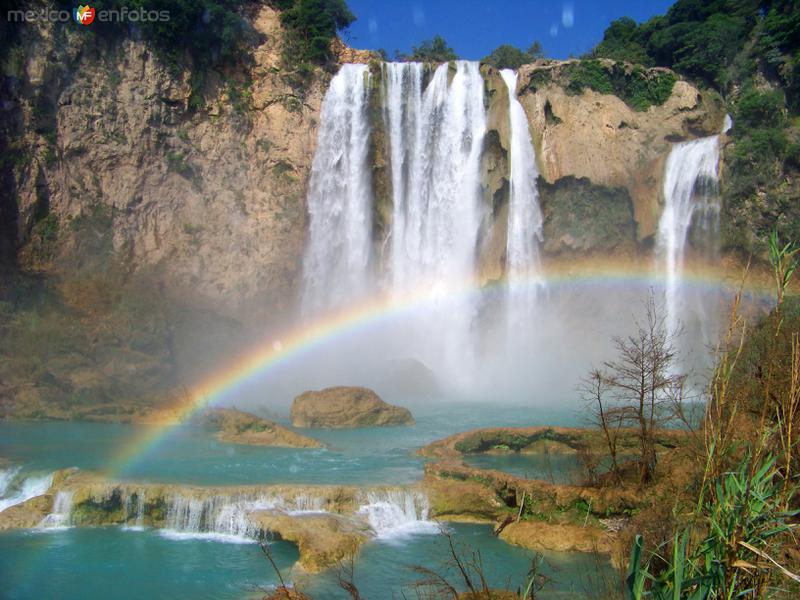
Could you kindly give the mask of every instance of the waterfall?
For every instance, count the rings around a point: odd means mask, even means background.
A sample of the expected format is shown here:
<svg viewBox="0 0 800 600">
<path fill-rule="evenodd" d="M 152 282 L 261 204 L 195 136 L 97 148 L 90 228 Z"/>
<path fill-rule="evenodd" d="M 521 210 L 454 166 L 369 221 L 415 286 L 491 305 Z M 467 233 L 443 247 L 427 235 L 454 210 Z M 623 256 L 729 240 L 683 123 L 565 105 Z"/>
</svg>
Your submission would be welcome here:
<svg viewBox="0 0 800 600">
<path fill-rule="evenodd" d="M 665 170 L 663 193 L 665 203 L 658 230 L 657 248 L 665 278 L 666 312 L 666 325 L 669 332 L 675 332 L 683 319 L 687 317 L 687 308 L 681 288 L 687 243 L 692 227 L 709 234 L 716 234 L 719 219 L 718 174 L 719 150 L 718 135 L 692 141 L 674 144 L 667 159 Z"/>
<path fill-rule="evenodd" d="M 366 516 L 369 525 L 377 537 L 387 539 L 402 537 L 413 534 L 426 533 L 439 533 L 438 524 L 428 520 L 429 512 L 429 504 L 427 496 L 418 492 L 399 490 L 389 490 L 382 492 L 370 492 L 361 497 L 361 504 L 358 513 Z"/>
<path fill-rule="evenodd" d="M 470 330 L 477 311 L 474 300 L 465 300 L 458 305 L 444 304 L 448 291 L 461 286 L 475 274 L 478 238 L 484 216 L 481 202 L 480 162 L 486 126 L 483 80 L 478 63 L 457 61 L 453 72 L 449 63 L 439 65 L 423 89 L 424 66 L 418 63 L 388 63 L 385 67 L 384 114 L 388 133 L 393 202 L 390 247 L 389 272 L 385 278 L 391 294 L 399 298 L 423 288 L 443 300 L 427 317 L 419 320 L 416 331 L 407 332 L 452 373 L 469 371 Z M 433 338 L 430 334 L 433 326 L 438 333 Z"/>
<path fill-rule="evenodd" d="M 263 532 L 248 516 L 255 511 L 274 511 L 294 515 L 325 512 L 326 500 L 322 498 L 299 495 L 290 502 L 279 496 L 266 496 L 244 493 L 231 495 L 217 495 L 205 497 L 194 497 L 177 494 L 172 497 L 169 503 L 162 535 L 170 539 L 206 539 L 234 543 L 250 543 L 260 538 Z"/>
<path fill-rule="evenodd" d="M 310 219 L 309 240 L 304 261 L 304 309 L 306 313 L 339 307 L 367 292 L 370 281 L 370 252 L 372 233 L 372 189 L 368 156 L 370 132 L 368 114 L 369 71 L 366 65 L 345 64 L 332 80 L 323 101 L 317 149 L 313 161 L 309 185 L 308 204 Z"/>
<path fill-rule="evenodd" d="M 145 497 L 145 491 L 141 489 L 132 494 L 125 494 L 124 499 L 124 511 L 128 522 L 133 520 L 133 525 L 125 525 L 124 529 L 135 531 L 140 531 L 144 529 Z M 134 500 L 136 504 L 134 510 Z"/>
<path fill-rule="evenodd" d="M 294 501 L 294 508 L 286 510 L 289 515 L 296 515 L 312 513 L 321 513 L 326 512 L 326 507 L 327 503 L 325 498 L 305 495 L 298 495 Z"/>
<path fill-rule="evenodd" d="M 272 508 L 272 504 L 245 497 L 214 496 L 198 498 L 174 495 L 169 504 L 162 535 L 170 539 L 209 539 L 234 543 L 249 543 L 259 538 L 260 530 L 249 520 L 248 515 L 251 511 L 261 508 Z"/>
<path fill-rule="evenodd" d="M 56 493 L 52 511 L 39 524 L 39 528 L 44 529 L 60 529 L 70 527 L 73 504 L 73 496 L 74 492 L 71 490 L 63 490 Z"/>
<path fill-rule="evenodd" d="M 21 473 L 21 467 L 13 467 L 6 469 L 0 469 L 0 512 L 38 496 L 45 494 L 52 484 L 52 474 L 42 475 L 26 475 Z"/>
<path fill-rule="evenodd" d="M 541 270 L 538 245 L 542 238 L 542 216 L 538 199 L 537 179 L 539 175 L 532 141 L 525 112 L 517 97 L 517 73 L 505 68 L 500 73 L 508 89 L 510 129 L 510 191 L 507 240 L 507 263 L 506 268 L 509 297 L 509 323 L 513 330 L 529 322 L 537 289 L 544 286 L 544 279 Z"/>
</svg>

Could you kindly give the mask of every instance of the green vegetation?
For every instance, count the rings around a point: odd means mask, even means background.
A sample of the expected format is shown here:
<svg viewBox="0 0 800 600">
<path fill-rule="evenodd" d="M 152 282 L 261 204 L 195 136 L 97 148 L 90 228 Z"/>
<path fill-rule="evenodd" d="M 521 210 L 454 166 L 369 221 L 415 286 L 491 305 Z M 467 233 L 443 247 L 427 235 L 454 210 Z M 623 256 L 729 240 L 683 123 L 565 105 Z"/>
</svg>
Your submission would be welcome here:
<svg viewBox="0 0 800 600">
<path fill-rule="evenodd" d="M 651 556 L 642 563 L 643 540 L 639 536 L 635 540 L 627 582 L 629 592 L 634 600 L 645 598 L 666 599 L 734 598 L 739 597 L 762 598 L 770 588 L 770 577 L 773 571 L 783 575 L 782 568 L 767 551 L 774 553 L 773 546 L 781 536 L 789 536 L 796 525 L 791 522 L 800 510 L 785 510 L 781 473 L 773 457 L 757 465 L 749 455 L 735 470 L 726 473 L 702 491 L 706 494 L 705 504 L 696 516 L 699 522 L 673 537 L 671 551 L 666 560 Z M 786 579 L 799 578 L 790 572 Z M 702 536 L 699 542 L 695 541 L 698 535 Z"/>
<path fill-rule="evenodd" d="M 626 17 L 616 20 L 606 29 L 603 40 L 593 51 L 593 56 L 633 62 L 649 66 L 662 66 L 669 67 L 687 76 L 723 88 L 730 80 L 730 69 L 739 50 L 743 47 L 756 24 L 760 1 L 756 0 L 713 0 L 706 2 L 695 0 L 678 0 L 665 15 L 655 17 L 640 25 Z"/>
<path fill-rule="evenodd" d="M 446 62 L 458 59 L 458 56 L 441 35 L 436 34 L 432 39 L 423 41 L 419 46 L 412 46 L 412 52 L 408 55 L 396 53 L 398 59 L 406 61 L 416 61 L 420 62 L 437 63 Z"/>
<path fill-rule="evenodd" d="M 281 20 L 287 31 L 284 52 L 284 61 L 298 69 L 306 70 L 308 63 L 324 64 L 332 60 L 331 49 L 331 42 L 339 30 L 346 29 L 355 19 L 344 0 L 276 0 L 275 5 L 282 10 Z"/>
<path fill-rule="evenodd" d="M 736 247 L 747 252 L 754 251 L 763 253 L 770 233 L 775 228 L 782 237 L 794 239 L 800 238 L 800 222 L 797 204 L 799 148 L 795 140 L 798 132 L 790 125 L 782 90 L 762 91 L 752 87 L 742 92 L 734 108 L 734 145 L 729 153 L 723 188 L 729 220 L 729 225 L 724 242 L 727 247 Z M 737 230 L 747 233 L 737 235 Z"/>
<path fill-rule="evenodd" d="M 666 71 L 649 71 L 637 66 L 630 68 L 620 62 L 607 65 L 598 60 L 590 60 L 576 62 L 567 67 L 569 82 L 566 89 L 568 93 L 577 94 L 588 88 L 600 93 L 617 95 L 635 110 L 643 111 L 654 105 L 661 105 L 670 97 L 676 78 L 673 73 Z"/>
<path fill-rule="evenodd" d="M 120 10 L 124 8 L 130 11 L 168 11 L 170 19 L 166 20 L 142 20 L 135 23 L 135 31 L 151 43 L 166 63 L 176 70 L 180 70 L 189 58 L 194 69 L 203 70 L 222 62 L 241 57 L 254 37 L 251 29 L 240 13 L 248 1 L 244 0 L 99 0 L 91 5 L 97 10 Z M 92 26 L 92 31 L 100 35 L 118 35 L 120 31 L 134 32 L 133 22 L 104 22 L 96 21 Z M 71 12 L 74 3 L 62 2 L 62 6 Z"/>
<path fill-rule="evenodd" d="M 531 63 L 544 56 L 542 46 L 539 41 L 534 41 L 528 49 L 524 51 L 512 45 L 506 44 L 499 46 L 481 61 L 498 69 L 517 69 L 522 65 Z"/>
</svg>

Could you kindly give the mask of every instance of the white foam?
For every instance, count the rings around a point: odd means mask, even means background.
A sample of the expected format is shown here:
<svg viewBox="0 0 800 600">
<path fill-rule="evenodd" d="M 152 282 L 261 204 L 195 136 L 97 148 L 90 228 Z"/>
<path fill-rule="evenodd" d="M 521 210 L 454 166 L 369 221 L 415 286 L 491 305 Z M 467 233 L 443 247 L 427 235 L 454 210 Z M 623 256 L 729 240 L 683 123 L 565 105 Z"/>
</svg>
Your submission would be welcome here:
<svg viewBox="0 0 800 600">
<path fill-rule="evenodd" d="M 71 517 L 73 502 L 73 491 L 69 490 L 64 490 L 57 493 L 55 499 L 52 512 L 43 518 L 38 527 L 40 530 L 47 530 L 66 529 L 71 527 Z"/>
<path fill-rule="evenodd" d="M 20 474 L 20 466 L 9 469 L 0 470 L 0 512 L 38 496 L 45 494 L 51 486 L 52 482 L 52 474 L 33 476 L 32 475 L 26 476 Z"/>
<path fill-rule="evenodd" d="M 161 529 L 158 533 L 163 538 L 175 541 L 182 541 L 195 540 L 234 544 L 252 544 L 256 542 L 256 539 L 236 535 L 212 532 L 198 532 L 180 531 L 172 529 Z"/>
<path fill-rule="evenodd" d="M 438 523 L 428 520 L 429 508 L 427 496 L 418 492 L 393 490 L 384 492 L 370 492 L 365 496 L 366 503 L 360 506 L 358 513 L 366 516 L 369 524 L 374 533 L 376 538 L 386 540 L 397 540 L 414 535 L 425 534 L 438 534 L 440 530 Z"/>
</svg>

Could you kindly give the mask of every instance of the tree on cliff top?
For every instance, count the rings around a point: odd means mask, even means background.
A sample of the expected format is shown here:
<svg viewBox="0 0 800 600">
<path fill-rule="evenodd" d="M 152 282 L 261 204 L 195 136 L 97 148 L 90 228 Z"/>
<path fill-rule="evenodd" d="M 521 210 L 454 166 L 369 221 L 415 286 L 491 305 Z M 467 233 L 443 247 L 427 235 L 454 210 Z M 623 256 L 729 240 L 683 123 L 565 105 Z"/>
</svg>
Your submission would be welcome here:
<svg viewBox="0 0 800 600">
<path fill-rule="evenodd" d="M 432 39 L 421 42 L 419 46 L 412 46 L 412 51 L 410 55 L 396 53 L 398 59 L 408 61 L 431 62 L 447 62 L 453 60 L 457 60 L 458 56 L 441 35 L 436 34 Z"/>
<path fill-rule="evenodd" d="M 279 0 L 277 7 L 283 10 L 281 20 L 287 30 L 286 49 L 286 56 L 291 57 L 294 61 L 322 63 L 331 60 L 330 49 L 331 41 L 336 35 L 338 31 L 346 29 L 356 19 L 344 0 Z"/>
<path fill-rule="evenodd" d="M 531 63 L 544 56 L 542 45 L 539 41 L 534 41 L 529 48 L 525 51 L 512 45 L 506 44 L 500 46 L 491 52 L 489 55 L 482 59 L 482 62 L 489 64 L 498 69 L 517 69 L 522 65 Z"/>
</svg>

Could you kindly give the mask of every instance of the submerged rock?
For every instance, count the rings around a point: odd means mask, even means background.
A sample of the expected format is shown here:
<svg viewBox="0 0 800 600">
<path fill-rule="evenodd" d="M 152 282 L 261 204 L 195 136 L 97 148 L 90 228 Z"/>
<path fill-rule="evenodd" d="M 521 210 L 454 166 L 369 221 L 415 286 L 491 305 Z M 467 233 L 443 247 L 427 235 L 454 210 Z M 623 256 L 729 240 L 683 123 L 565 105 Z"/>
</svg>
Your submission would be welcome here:
<svg viewBox="0 0 800 600">
<path fill-rule="evenodd" d="M 328 388 L 318 391 L 308 391 L 294 398 L 291 409 L 292 426 L 307 428 L 351 428 L 377 426 L 413 425 L 415 422 L 409 410 L 401 407 L 391 405 L 385 402 L 372 390 L 366 388 L 341 386 Z"/>
<path fill-rule="evenodd" d="M 206 411 L 199 417 L 201 425 L 216 432 L 216 436 L 220 441 L 239 444 L 303 448 L 318 448 L 324 446 L 321 442 L 295 432 L 272 421 L 241 411 L 233 409 L 211 409 Z"/>
</svg>

